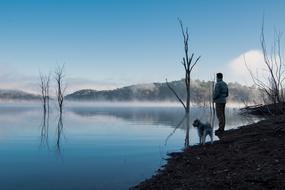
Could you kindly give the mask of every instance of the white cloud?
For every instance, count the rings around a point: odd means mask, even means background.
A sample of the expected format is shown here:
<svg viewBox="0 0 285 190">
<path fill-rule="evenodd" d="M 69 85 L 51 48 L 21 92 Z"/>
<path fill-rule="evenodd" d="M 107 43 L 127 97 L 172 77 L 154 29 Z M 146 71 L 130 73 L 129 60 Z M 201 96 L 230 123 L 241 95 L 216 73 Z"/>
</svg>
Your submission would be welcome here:
<svg viewBox="0 0 285 190">
<path fill-rule="evenodd" d="M 244 53 L 230 61 L 228 65 L 229 69 L 228 78 L 229 80 L 234 82 L 235 81 L 240 83 L 249 85 L 253 84 L 252 78 L 251 78 L 249 70 L 251 70 L 254 75 L 263 76 L 265 68 L 263 56 L 262 52 L 259 50 L 251 50 Z"/>
</svg>

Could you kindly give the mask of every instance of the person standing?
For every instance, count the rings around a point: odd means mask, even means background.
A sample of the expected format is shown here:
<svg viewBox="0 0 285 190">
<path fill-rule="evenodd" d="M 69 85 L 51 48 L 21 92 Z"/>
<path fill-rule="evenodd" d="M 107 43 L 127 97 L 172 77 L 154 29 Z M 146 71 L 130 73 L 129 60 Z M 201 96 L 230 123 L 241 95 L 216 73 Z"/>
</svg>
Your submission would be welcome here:
<svg viewBox="0 0 285 190">
<path fill-rule="evenodd" d="M 228 96 L 228 86 L 223 80 L 223 74 L 221 73 L 217 73 L 216 76 L 217 80 L 214 91 L 213 96 L 213 100 L 216 106 L 216 111 L 217 117 L 219 121 L 219 129 L 214 132 L 216 133 L 223 133 L 225 129 L 225 113 L 226 99 Z"/>
</svg>

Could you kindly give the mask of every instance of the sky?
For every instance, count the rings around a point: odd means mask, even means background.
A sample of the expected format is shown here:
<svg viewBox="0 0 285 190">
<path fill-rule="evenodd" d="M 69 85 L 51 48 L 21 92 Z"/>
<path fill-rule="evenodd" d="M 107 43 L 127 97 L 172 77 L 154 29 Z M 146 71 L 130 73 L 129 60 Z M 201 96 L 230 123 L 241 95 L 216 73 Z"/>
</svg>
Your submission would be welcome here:
<svg viewBox="0 0 285 190">
<path fill-rule="evenodd" d="M 183 40 L 177 18 L 182 19 L 185 26 L 189 27 L 190 41 L 190 52 L 202 57 L 192 73 L 192 78 L 202 80 L 212 80 L 216 72 L 224 72 L 224 81 L 231 82 L 236 81 L 250 86 L 251 80 L 244 66 L 243 56 L 245 56 L 251 69 L 262 68 L 262 56 L 260 48 L 260 32 L 263 15 L 264 19 L 267 44 L 271 44 L 274 30 L 285 32 L 285 1 L 281 0 L 17 0 L 0 0 L 0 89 L 18 89 L 33 92 L 38 92 L 39 73 L 53 73 L 57 67 L 64 64 L 66 81 L 69 92 L 85 88 L 90 88 L 99 90 L 112 89 L 132 84 L 158 82 L 164 82 L 166 78 L 170 81 L 179 80 L 184 77 L 184 71 L 181 62 L 183 55 Z"/>
</svg>

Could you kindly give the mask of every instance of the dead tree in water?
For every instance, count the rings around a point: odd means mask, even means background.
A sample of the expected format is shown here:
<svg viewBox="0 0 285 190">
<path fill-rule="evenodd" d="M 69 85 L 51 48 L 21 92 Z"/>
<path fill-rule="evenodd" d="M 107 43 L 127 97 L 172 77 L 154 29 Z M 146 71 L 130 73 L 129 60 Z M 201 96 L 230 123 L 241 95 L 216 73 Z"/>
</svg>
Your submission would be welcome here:
<svg viewBox="0 0 285 190">
<path fill-rule="evenodd" d="M 184 67 L 185 73 L 185 77 L 186 95 L 186 106 L 184 102 L 181 98 L 180 98 L 176 92 L 170 85 L 166 78 L 166 83 L 169 88 L 174 94 L 178 100 L 183 106 L 185 110 L 186 113 L 188 114 L 190 110 L 190 87 L 191 73 L 194 67 L 197 63 L 199 60 L 201 56 L 200 56 L 194 60 L 194 53 L 191 54 L 191 56 L 189 56 L 189 37 L 188 28 L 187 26 L 185 30 L 183 26 L 182 20 L 178 19 L 180 24 L 181 30 L 183 37 L 184 51 L 185 55 L 182 60 L 182 64 Z"/>
<path fill-rule="evenodd" d="M 43 107 L 43 111 L 45 115 L 47 111 L 48 113 L 49 111 L 49 97 L 50 99 L 49 95 L 50 79 L 50 75 L 45 75 L 41 73 L 40 74 L 40 82 L 41 98 Z"/>
<path fill-rule="evenodd" d="M 41 73 L 40 74 L 40 85 L 41 97 L 43 109 L 43 117 L 41 127 L 41 147 L 45 147 L 49 148 L 48 145 L 48 137 L 49 119 L 49 101 L 50 97 L 49 93 L 50 85 L 50 73 L 49 75 L 45 75 Z"/>
<path fill-rule="evenodd" d="M 185 143 L 185 147 L 188 147 L 190 141 L 189 137 L 190 121 L 190 89 L 191 73 L 193 69 L 198 62 L 201 56 L 197 57 L 199 58 L 194 59 L 194 53 L 191 53 L 190 57 L 189 55 L 189 37 L 188 28 L 184 29 L 183 25 L 182 20 L 178 19 L 180 25 L 183 38 L 184 51 L 185 55 L 182 60 L 182 64 L 184 68 L 185 72 L 185 80 L 184 78 L 186 89 L 186 105 L 184 102 L 179 96 L 174 89 L 168 82 L 166 78 L 166 83 L 169 88 L 173 93 L 184 108 L 186 114 L 182 121 L 178 126 L 186 120 L 186 132 Z M 167 139 L 168 140 L 171 135 L 176 131 L 174 129 L 173 133 L 171 133 Z"/>
<path fill-rule="evenodd" d="M 55 72 L 55 78 L 57 86 L 56 89 L 56 96 L 59 108 L 60 114 L 62 114 L 63 107 L 64 95 L 65 87 L 63 86 L 64 70 L 64 66 L 60 67 L 59 66 Z"/>
</svg>

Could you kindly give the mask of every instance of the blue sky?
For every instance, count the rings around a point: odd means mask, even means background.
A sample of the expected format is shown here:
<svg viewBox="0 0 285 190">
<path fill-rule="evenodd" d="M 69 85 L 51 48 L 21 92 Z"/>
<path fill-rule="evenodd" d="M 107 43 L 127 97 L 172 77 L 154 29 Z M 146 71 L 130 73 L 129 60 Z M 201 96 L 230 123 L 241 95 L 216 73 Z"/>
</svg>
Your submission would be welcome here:
<svg viewBox="0 0 285 190">
<path fill-rule="evenodd" d="M 0 88 L 16 88 L 35 91 L 37 87 L 39 71 L 52 73 L 57 65 L 65 64 L 66 75 L 69 91 L 85 88 L 110 89 L 136 83 L 163 82 L 166 77 L 170 80 L 177 80 L 183 77 L 183 68 L 180 63 L 183 53 L 182 37 L 178 23 L 177 17 L 181 18 L 190 31 L 190 48 L 197 56 L 202 55 L 201 60 L 193 72 L 193 79 L 210 80 L 216 72 L 224 72 L 226 81 L 236 81 L 247 84 L 249 79 L 242 76 L 244 70 L 239 68 L 241 55 L 246 54 L 255 67 L 259 67 L 260 57 L 260 46 L 259 39 L 262 17 L 264 13 L 267 40 L 269 45 L 274 28 L 285 32 L 285 1 L 279 0 L 99 0 L 65 0 L 18 0 L 0 1 Z"/>
</svg>

